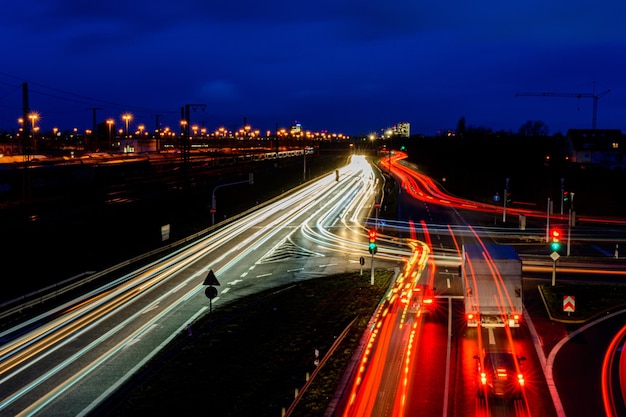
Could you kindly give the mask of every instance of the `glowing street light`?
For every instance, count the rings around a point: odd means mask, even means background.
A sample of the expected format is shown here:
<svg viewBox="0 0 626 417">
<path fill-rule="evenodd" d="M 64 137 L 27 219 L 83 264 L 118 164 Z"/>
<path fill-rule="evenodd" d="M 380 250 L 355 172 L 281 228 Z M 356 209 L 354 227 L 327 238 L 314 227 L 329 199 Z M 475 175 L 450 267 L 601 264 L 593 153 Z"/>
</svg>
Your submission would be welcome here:
<svg viewBox="0 0 626 417">
<path fill-rule="evenodd" d="M 113 119 L 107 119 L 106 122 L 108 126 L 109 138 L 110 147 L 113 148 L 112 135 L 112 127 L 114 124 L 115 123 Z"/>
<path fill-rule="evenodd" d="M 126 113 L 122 115 L 122 119 L 125 121 L 126 131 L 126 138 L 128 138 L 129 123 L 132 118 L 132 114 L 128 113 Z"/>
<path fill-rule="evenodd" d="M 31 121 L 31 125 L 32 139 L 33 148 L 36 152 L 37 147 L 36 146 L 36 135 L 35 137 L 36 131 L 36 122 L 39 118 L 38 114 L 33 112 L 28 115 L 29 120 Z"/>
</svg>

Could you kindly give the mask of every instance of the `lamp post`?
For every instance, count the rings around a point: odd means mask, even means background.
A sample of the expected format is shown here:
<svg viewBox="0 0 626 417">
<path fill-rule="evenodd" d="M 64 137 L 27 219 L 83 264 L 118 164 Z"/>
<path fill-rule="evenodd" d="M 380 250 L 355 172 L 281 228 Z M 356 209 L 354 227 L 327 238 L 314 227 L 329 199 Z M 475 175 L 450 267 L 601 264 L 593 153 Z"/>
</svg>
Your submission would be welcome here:
<svg viewBox="0 0 626 417">
<path fill-rule="evenodd" d="M 36 129 L 35 125 L 37 120 L 38 120 L 38 114 L 36 113 L 30 113 L 28 116 L 31 122 L 32 140 L 32 147 L 34 152 L 36 152 L 37 148 L 36 143 Z"/>
<path fill-rule="evenodd" d="M 122 118 L 125 122 L 126 131 L 125 132 L 126 139 L 128 139 L 129 123 L 131 119 L 132 121 L 132 115 L 129 113 L 127 113 L 122 115 Z"/>
<path fill-rule="evenodd" d="M 125 153 L 128 152 L 128 147 L 129 147 L 128 143 L 129 133 L 129 123 L 132 118 L 132 116 L 130 113 L 126 113 L 122 115 L 122 119 L 125 121 L 125 128 L 126 126 L 125 135 L 125 139 L 126 139 L 123 152 Z"/>
<path fill-rule="evenodd" d="M 112 127 L 114 123 L 114 120 L 112 119 L 108 119 L 106 122 L 108 126 L 109 141 L 110 149 L 113 149 L 112 134 Z"/>
</svg>

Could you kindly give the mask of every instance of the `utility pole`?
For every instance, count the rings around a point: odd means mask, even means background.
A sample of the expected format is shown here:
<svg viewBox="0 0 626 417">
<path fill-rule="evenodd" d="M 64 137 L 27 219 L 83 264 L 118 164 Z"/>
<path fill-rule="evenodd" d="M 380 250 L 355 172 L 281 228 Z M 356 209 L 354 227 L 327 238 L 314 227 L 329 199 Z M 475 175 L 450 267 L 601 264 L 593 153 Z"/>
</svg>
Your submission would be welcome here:
<svg viewBox="0 0 626 417">
<path fill-rule="evenodd" d="M 187 104 L 181 108 L 181 118 L 183 122 L 183 127 L 181 131 L 181 156 L 183 168 L 183 173 L 186 175 L 189 167 L 191 142 L 190 141 L 190 110 L 193 110 L 194 112 L 199 109 L 204 112 L 207 104 Z M 185 182 L 187 179 L 185 177 Z"/>
<path fill-rule="evenodd" d="M 92 134 L 94 138 L 97 138 L 97 110 L 102 110 L 101 108 L 91 107 L 92 108 L 87 108 L 88 110 L 92 110 L 92 131 L 91 136 Z M 99 148 L 98 147 L 96 142 L 96 144 L 95 149 Z M 84 148 L 88 148 L 87 144 Z"/>
<path fill-rule="evenodd" d="M 30 110 L 29 101 L 28 84 L 24 82 L 22 85 L 22 129 L 21 136 L 23 160 L 25 164 L 23 172 L 23 197 L 25 201 L 30 201 L 31 187 L 29 167 L 31 156 L 30 124 L 28 123 Z"/>
</svg>

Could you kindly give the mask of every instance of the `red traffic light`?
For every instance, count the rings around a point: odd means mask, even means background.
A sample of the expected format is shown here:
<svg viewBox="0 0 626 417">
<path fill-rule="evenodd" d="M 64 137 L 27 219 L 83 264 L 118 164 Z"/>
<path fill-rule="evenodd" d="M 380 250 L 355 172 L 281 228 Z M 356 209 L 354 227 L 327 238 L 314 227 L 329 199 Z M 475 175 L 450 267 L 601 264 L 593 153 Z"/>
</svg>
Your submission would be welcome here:
<svg viewBox="0 0 626 417">
<path fill-rule="evenodd" d="M 559 250 L 561 246 L 560 241 L 561 232 L 557 229 L 553 229 L 551 233 L 552 239 L 551 238 L 551 243 L 550 245 L 552 250 L 557 251 Z"/>
<path fill-rule="evenodd" d="M 369 236 L 369 242 L 371 243 L 375 243 L 377 235 L 377 234 L 376 230 L 372 230 L 374 229 L 370 230 L 368 234 Z"/>
</svg>

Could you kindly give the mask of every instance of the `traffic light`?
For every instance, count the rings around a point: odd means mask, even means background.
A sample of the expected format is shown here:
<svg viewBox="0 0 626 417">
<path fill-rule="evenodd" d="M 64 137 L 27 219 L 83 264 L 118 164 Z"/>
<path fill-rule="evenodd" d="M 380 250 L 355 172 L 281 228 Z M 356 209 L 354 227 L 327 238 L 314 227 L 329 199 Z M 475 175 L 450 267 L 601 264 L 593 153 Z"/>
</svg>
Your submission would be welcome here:
<svg viewBox="0 0 626 417">
<path fill-rule="evenodd" d="M 557 251 L 560 249 L 561 245 L 560 240 L 561 234 L 559 230 L 557 229 L 553 229 L 551 233 L 551 248 L 553 251 Z"/>
<path fill-rule="evenodd" d="M 377 234 L 376 230 L 372 229 L 373 230 L 370 230 L 368 234 L 369 236 L 369 252 L 373 255 L 377 253 L 377 249 L 376 240 Z"/>
<path fill-rule="evenodd" d="M 563 191 L 563 200 L 566 204 L 569 200 L 569 192 L 567 191 Z"/>
</svg>

